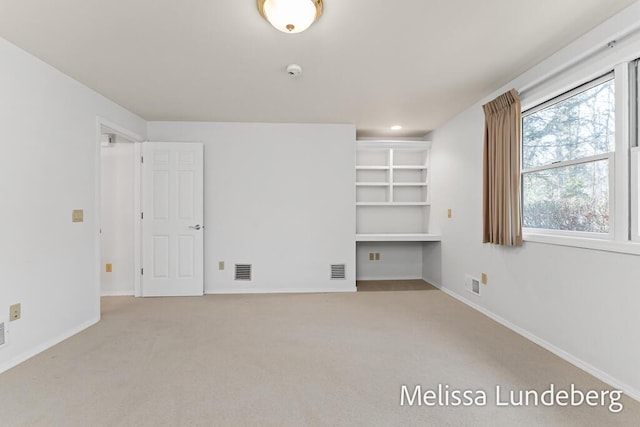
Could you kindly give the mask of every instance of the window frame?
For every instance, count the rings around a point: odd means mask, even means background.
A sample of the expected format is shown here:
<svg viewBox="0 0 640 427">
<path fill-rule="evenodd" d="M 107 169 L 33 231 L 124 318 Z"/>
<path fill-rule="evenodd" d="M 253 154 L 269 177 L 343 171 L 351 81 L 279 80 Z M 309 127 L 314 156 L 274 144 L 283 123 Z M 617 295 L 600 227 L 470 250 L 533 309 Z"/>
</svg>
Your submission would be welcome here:
<svg viewBox="0 0 640 427">
<path fill-rule="evenodd" d="M 631 148 L 630 173 L 630 186 L 631 190 L 630 195 L 631 210 L 630 208 L 631 222 L 631 241 L 640 243 L 640 229 L 639 231 L 640 210 L 638 205 L 640 201 L 639 195 L 640 189 L 640 175 L 637 170 L 640 166 L 640 147 L 636 146 Z"/>
<path fill-rule="evenodd" d="M 520 175 L 521 179 L 520 190 L 521 204 L 524 216 L 524 178 L 526 174 L 547 170 L 562 168 L 582 164 L 593 163 L 604 160 L 608 160 L 608 169 L 609 191 L 608 197 L 609 211 L 609 231 L 605 233 L 523 227 L 524 240 L 533 235 L 546 236 L 571 237 L 602 240 L 614 240 L 615 236 L 616 215 L 615 191 L 616 173 L 615 162 L 616 152 L 619 148 L 618 125 L 618 83 L 615 70 L 611 70 L 596 78 L 578 85 L 567 91 L 537 104 L 523 112 L 521 118 L 521 142 Z M 615 123 L 616 131 L 614 151 L 581 158 L 556 162 L 545 165 L 532 167 L 525 169 L 523 165 L 524 149 L 524 119 L 528 116 L 545 109 L 611 80 L 614 80 L 615 93 L 614 97 L 615 111 Z"/>
<path fill-rule="evenodd" d="M 629 146 L 630 157 L 629 162 L 630 167 L 629 174 L 630 182 L 629 187 L 630 217 L 630 241 L 640 243 L 640 174 L 638 170 L 640 166 L 640 131 L 639 127 L 640 119 L 640 98 L 637 96 L 640 91 L 640 73 L 638 72 L 640 64 L 640 57 L 629 63 L 629 73 L 630 75 L 629 96 L 630 137 Z"/>
</svg>

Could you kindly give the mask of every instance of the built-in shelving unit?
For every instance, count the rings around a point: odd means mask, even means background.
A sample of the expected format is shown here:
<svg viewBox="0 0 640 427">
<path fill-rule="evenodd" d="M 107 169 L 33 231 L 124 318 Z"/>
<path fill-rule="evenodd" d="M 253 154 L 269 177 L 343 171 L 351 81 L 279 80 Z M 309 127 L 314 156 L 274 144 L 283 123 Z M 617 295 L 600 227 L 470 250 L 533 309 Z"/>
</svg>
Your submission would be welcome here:
<svg viewBox="0 0 640 427">
<path fill-rule="evenodd" d="M 395 242 L 406 241 L 432 241 L 439 240 L 439 236 L 428 234 L 428 223 L 430 200 L 429 186 L 430 173 L 429 164 L 431 143 L 422 141 L 367 141 L 357 141 L 356 171 L 357 241 L 391 241 Z"/>
</svg>

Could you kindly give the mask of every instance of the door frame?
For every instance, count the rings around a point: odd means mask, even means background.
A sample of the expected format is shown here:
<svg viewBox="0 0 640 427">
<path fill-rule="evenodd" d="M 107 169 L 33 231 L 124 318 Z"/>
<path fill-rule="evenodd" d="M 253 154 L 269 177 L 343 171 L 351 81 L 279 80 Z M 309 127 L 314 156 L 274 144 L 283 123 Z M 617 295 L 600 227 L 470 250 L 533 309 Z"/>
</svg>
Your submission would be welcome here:
<svg viewBox="0 0 640 427">
<path fill-rule="evenodd" d="M 101 240 L 100 236 L 101 218 L 101 194 L 102 190 L 101 173 L 102 166 L 101 151 L 101 136 L 105 127 L 114 133 L 134 142 L 133 168 L 134 174 L 134 218 L 132 218 L 134 226 L 134 296 L 139 297 L 141 292 L 141 277 L 140 273 L 142 266 L 141 221 L 141 165 L 140 161 L 141 155 L 141 145 L 145 139 L 143 136 L 105 118 L 98 116 L 96 118 L 96 137 L 95 142 L 96 146 L 95 165 L 94 170 L 95 190 L 94 209 L 96 221 L 95 228 L 95 235 L 97 235 L 95 252 L 96 256 L 95 263 L 95 271 L 97 287 L 97 299 L 99 305 L 101 294 L 101 271 L 102 267 L 101 256 Z"/>
</svg>

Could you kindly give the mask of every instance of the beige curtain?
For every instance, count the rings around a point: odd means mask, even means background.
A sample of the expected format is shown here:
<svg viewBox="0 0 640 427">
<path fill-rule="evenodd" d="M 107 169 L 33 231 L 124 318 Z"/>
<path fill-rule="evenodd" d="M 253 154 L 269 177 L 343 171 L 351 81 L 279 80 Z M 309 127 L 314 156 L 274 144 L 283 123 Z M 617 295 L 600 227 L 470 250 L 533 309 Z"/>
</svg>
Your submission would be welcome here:
<svg viewBox="0 0 640 427">
<path fill-rule="evenodd" d="M 483 202 L 483 242 L 509 246 L 522 246 L 522 226 L 520 192 L 521 108 L 520 98 L 516 90 L 512 89 L 483 106 L 485 117 L 484 159 Z"/>
</svg>

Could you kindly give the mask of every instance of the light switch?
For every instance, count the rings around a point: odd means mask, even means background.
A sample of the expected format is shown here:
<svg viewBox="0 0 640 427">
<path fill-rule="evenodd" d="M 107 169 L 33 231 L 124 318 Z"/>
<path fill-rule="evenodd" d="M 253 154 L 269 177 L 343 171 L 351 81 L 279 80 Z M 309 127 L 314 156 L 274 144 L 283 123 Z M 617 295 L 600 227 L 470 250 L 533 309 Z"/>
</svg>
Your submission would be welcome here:
<svg viewBox="0 0 640 427">
<path fill-rule="evenodd" d="M 447 213 L 447 217 L 450 218 L 452 218 L 452 209 L 448 209 Z"/>
<path fill-rule="evenodd" d="M 485 284 L 486 285 L 488 281 L 487 275 L 486 273 L 482 273 L 481 276 L 481 280 L 482 284 Z"/>
<path fill-rule="evenodd" d="M 81 209 L 77 209 L 79 210 L 73 210 L 72 213 L 72 222 L 76 223 L 79 222 L 83 222 L 83 210 Z"/>
<path fill-rule="evenodd" d="M 105 270 L 107 273 L 111 273 L 112 271 L 112 265 L 111 263 L 107 263 L 106 266 Z"/>
<path fill-rule="evenodd" d="M 223 261 L 219 261 L 218 266 L 219 270 L 224 270 L 225 268 L 225 262 Z"/>
<path fill-rule="evenodd" d="M 375 260 L 375 256 L 374 253 L 369 253 L 369 259 L 370 261 L 374 261 Z"/>
<path fill-rule="evenodd" d="M 380 253 L 375 253 L 375 260 L 378 261 L 381 259 Z"/>
</svg>

